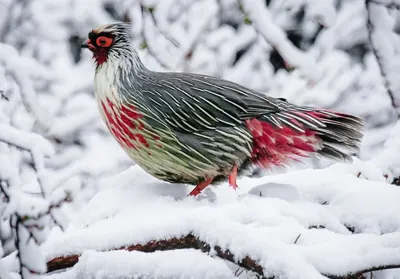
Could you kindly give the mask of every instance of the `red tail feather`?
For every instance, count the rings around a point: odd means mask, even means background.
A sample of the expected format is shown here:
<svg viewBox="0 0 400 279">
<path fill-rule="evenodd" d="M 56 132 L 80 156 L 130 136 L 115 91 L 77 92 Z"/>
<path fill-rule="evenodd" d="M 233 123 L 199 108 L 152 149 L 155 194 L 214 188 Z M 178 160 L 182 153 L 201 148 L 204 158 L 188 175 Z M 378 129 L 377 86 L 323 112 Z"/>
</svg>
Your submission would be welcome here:
<svg viewBox="0 0 400 279">
<path fill-rule="evenodd" d="M 319 139 L 312 130 L 306 130 L 303 132 L 297 131 L 285 126 L 281 127 L 273 126 L 272 124 L 256 119 L 246 120 L 246 125 L 254 137 L 253 144 L 252 158 L 254 163 L 262 167 L 266 168 L 272 165 L 281 165 L 291 158 L 295 155 L 302 156 L 302 157 L 307 156 L 307 152 L 314 152 L 320 148 Z"/>
</svg>

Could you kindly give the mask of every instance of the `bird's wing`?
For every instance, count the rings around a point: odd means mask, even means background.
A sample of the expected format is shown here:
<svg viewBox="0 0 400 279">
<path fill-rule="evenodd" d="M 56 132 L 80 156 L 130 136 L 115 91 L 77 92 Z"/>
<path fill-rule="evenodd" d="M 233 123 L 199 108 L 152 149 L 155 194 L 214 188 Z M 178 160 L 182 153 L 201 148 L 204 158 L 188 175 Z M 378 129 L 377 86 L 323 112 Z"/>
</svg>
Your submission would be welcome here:
<svg viewBox="0 0 400 279">
<path fill-rule="evenodd" d="M 246 88 L 232 82 L 208 76 L 202 75 L 182 73 L 154 73 L 157 75 L 152 86 L 147 86 L 146 90 L 150 93 L 146 96 L 152 104 L 151 106 L 159 116 L 160 116 L 172 127 L 176 130 L 189 133 L 215 129 L 215 128 L 243 126 L 244 120 L 276 113 L 281 111 L 280 105 L 285 102 L 282 100 L 269 97 Z"/>
<path fill-rule="evenodd" d="M 172 126 L 179 129 L 185 133 L 213 130 L 224 127 L 228 129 L 232 127 L 243 126 L 246 120 L 250 120 L 255 118 L 279 128 L 287 127 L 295 131 L 302 133 L 310 129 L 323 133 L 328 125 L 334 129 L 338 127 L 343 130 L 346 135 L 340 135 L 340 140 L 346 140 L 350 134 L 354 138 L 360 138 L 359 129 L 363 122 L 355 116 L 335 113 L 327 110 L 291 104 L 284 99 L 275 98 L 262 94 L 229 81 L 210 76 L 187 73 L 155 73 L 159 90 L 163 97 L 159 109 Z M 336 139 L 339 135 L 332 134 Z M 340 118 L 339 122 L 335 119 Z"/>
</svg>

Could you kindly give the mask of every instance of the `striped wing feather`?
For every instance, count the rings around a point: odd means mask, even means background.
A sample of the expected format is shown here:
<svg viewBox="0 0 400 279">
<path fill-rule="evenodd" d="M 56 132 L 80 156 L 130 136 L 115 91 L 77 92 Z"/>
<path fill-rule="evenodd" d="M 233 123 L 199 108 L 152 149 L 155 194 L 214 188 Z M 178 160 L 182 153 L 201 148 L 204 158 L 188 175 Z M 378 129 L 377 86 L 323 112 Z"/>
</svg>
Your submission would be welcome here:
<svg viewBox="0 0 400 279">
<path fill-rule="evenodd" d="M 165 90 L 165 98 L 169 98 L 172 107 L 176 107 L 176 102 L 180 103 L 177 110 L 185 116 L 179 119 L 189 122 L 198 129 L 215 129 L 215 127 L 231 127 L 243 125 L 243 120 L 279 112 L 280 110 L 277 102 L 283 102 L 280 100 L 274 99 L 241 86 L 232 82 L 227 81 L 208 76 L 194 74 L 180 73 L 163 73 L 161 78 L 158 81 Z M 206 126 L 203 120 L 205 120 L 211 124 Z M 165 113 L 171 113 L 171 109 L 170 111 Z"/>
</svg>

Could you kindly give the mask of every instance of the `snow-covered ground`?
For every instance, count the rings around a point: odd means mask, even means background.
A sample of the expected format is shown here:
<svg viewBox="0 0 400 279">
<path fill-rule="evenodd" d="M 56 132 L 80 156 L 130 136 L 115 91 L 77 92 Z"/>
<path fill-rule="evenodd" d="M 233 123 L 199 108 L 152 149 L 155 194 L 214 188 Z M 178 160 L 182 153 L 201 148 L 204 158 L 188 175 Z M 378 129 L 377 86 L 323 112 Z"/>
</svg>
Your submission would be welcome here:
<svg viewBox="0 0 400 279">
<path fill-rule="evenodd" d="M 384 177 L 361 178 L 360 171 L 365 176 L 379 170 L 360 161 L 352 165 L 339 164 L 322 170 L 302 170 L 255 179 L 244 178 L 239 181 L 240 189 L 236 192 L 226 184 L 207 189 L 201 198 L 185 197 L 191 188 L 180 185 L 172 185 L 157 181 L 145 173 L 138 167 L 132 167 L 106 182 L 104 187 L 90 202 L 64 233 L 55 230 L 43 246 L 48 261 L 58 257 L 84 254 L 78 264 L 66 273 L 49 276 L 53 278 L 148 278 L 232 278 L 236 269 L 220 259 L 211 251 L 207 257 L 194 250 L 176 250 L 146 254 L 142 252 L 105 251 L 161 240 L 184 237 L 191 234 L 212 247 L 218 246 L 223 250 L 229 250 L 234 256 L 234 261 L 239 262 L 248 255 L 261 266 L 266 277 L 291 278 L 325 278 L 321 275 L 342 276 L 384 266 L 400 264 L 400 187 L 385 183 Z M 385 277 L 389 272 L 376 272 L 373 278 L 400 278 L 400 271 L 391 273 L 394 277 Z"/>
<path fill-rule="evenodd" d="M 123 172 L 104 181 L 99 192 L 76 217 L 64 233 L 55 228 L 43 246 L 46 259 L 54 270 L 60 271 L 64 266 L 56 264 L 74 255 L 81 256 L 78 263 L 71 269 L 50 275 L 48 279 L 76 278 L 232 278 L 247 256 L 261 268 L 241 273 L 242 278 L 250 278 L 256 274 L 276 278 L 310 278 L 341 277 L 373 271 L 374 278 L 400 278 L 400 187 L 388 183 L 398 170 L 400 124 L 391 130 L 391 135 L 379 155 L 368 161 L 355 160 L 352 164 L 338 163 L 324 169 L 307 169 L 256 178 L 243 178 L 238 181 L 239 189 L 235 191 L 226 184 L 208 187 L 199 197 L 187 197 L 192 187 L 162 182 L 145 173 L 140 167 L 134 166 Z M 201 245 L 193 245 L 184 250 L 174 250 L 174 243 L 166 246 L 156 241 L 185 239 L 189 235 L 212 248 L 205 254 L 193 249 L 201 249 Z M 149 245 L 162 250 L 148 255 L 142 250 L 131 252 L 126 250 L 137 250 L 134 245 Z M 229 253 L 234 256 L 228 262 L 218 251 Z M 376 270 L 391 268 L 384 271 Z"/>
</svg>

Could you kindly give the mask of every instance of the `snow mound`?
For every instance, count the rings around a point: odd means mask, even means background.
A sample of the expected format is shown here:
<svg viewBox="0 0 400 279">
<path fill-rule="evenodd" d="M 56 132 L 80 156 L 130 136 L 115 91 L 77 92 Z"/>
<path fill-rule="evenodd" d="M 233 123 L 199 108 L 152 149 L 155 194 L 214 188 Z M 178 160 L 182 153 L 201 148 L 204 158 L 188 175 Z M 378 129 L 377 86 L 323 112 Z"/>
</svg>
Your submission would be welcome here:
<svg viewBox="0 0 400 279">
<path fill-rule="evenodd" d="M 400 187 L 388 184 L 384 178 L 372 175 L 368 181 L 359 172 L 371 171 L 371 165 L 368 169 L 365 162 L 357 161 L 352 165 L 338 164 L 322 170 L 302 170 L 259 178 L 243 178 L 238 181 L 240 189 L 236 192 L 224 184 L 208 188 L 201 197 L 186 197 L 192 187 L 161 182 L 148 175 L 137 165 L 107 181 L 100 192 L 94 197 L 64 233 L 55 230 L 43 246 L 47 260 L 73 255 L 83 255 L 76 266 L 64 274 L 86 274 L 86 278 L 110 278 L 111 274 L 119 275 L 111 278 L 126 278 L 124 274 L 134 274 L 146 278 L 230 278 L 227 274 L 228 264 L 221 260 L 215 261 L 210 256 L 218 255 L 218 251 L 229 251 L 233 257 L 229 260 L 239 263 L 248 256 L 261 267 L 265 277 L 290 278 L 324 278 L 328 276 L 342 276 L 389 265 L 400 265 Z M 210 246 L 209 256 L 198 251 L 186 250 L 176 250 L 146 254 L 142 252 L 111 251 L 149 242 L 185 237 L 189 235 Z M 166 266 L 160 263 L 163 259 L 172 265 L 168 273 L 164 273 Z M 51 275 L 56 278 L 64 273 Z M 231 266 L 231 278 L 235 269 Z M 163 277 L 156 277 L 155 274 L 164 274 Z M 86 252 L 94 249 L 101 252 Z M 174 261 L 182 261 L 180 265 Z"/>
<path fill-rule="evenodd" d="M 126 251 L 97 252 L 93 251 L 88 251 L 84 253 L 75 268 L 62 274 L 53 274 L 52 279 L 75 278 L 79 279 L 94 278 L 98 279 L 119 278 L 181 278 L 204 279 L 227 279 L 232 278 L 232 272 L 222 260 L 212 258 L 196 250 L 185 250 L 157 252 L 146 254 L 134 251 L 130 252 Z"/>
</svg>

